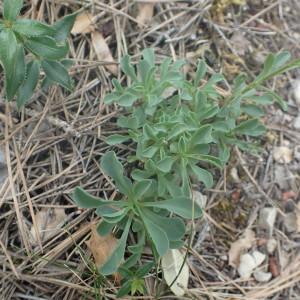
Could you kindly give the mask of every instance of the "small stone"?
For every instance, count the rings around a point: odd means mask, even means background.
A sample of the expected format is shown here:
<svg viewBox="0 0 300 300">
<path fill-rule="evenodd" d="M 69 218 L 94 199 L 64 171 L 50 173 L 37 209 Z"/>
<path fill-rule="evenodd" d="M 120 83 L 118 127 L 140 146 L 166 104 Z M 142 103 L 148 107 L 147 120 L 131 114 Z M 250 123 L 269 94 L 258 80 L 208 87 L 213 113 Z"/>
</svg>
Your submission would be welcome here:
<svg viewBox="0 0 300 300">
<path fill-rule="evenodd" d="M 267 251 L 269 254 L 273 254 L 277 246 L 277 241 L 273 238 L 272 238 L 268 240 L 267 243 L 266 248 L 267 246 Z"/>
<path fill-rule="evenodd" d="M 287 164 L 291 162 L 293 157 L 293 153 L 291 149 L 286 146 L 281 146 L 279 147 L 275 147 L 273 153 L 274 160 L 278 162 L 279 163 L 283 164 Z"/>
<path fill-rule="evenodd" d="M 276 220 L 277 212 L 276 208 L 270 207 L 264 207 L 260 212 L 259 225 L 264 228 L 267 229 L 270 235 L 271 236 L 272 236 L 274 225 Z"/>
<path fill-rule="evenodd" d="M 258 251 L 254 251 L 252 254 L 253 257 L 256 263 L 256 267 L 257 267 L 262 264 L 266 257 L 266 255 Z"/>
<path fill-rule="evenodd" d="M 6 162 L 4 150 L 3 151 L 2 147 L 0 147 L 0 167 L 2 167 L 6 165 Z"/>
<path fill-rule="evenodd" d="M 299 115 L 294 119 L 293 126 L 295 129 L 300 129 L 300 115 Z"/>
<path fill-rule="evenodd" d="M 300 106 L 300 79 L 298 79 L 294 81 L 293 84 L 293 94 L 295 101 L 298 106 Z"/>
<path fill-rule="evenodd" d="M 237 270 L 241 278 L 246 280 L 250 278 L 253 271 L 256 266 L 256 263 L 252 255 L 247 253 L 240 256 L 240 263 Z"/>
<path fill-rule="evenodd" d="M 237 270 L 241 278 L 246 280 L 250 278 L 253 271 L 256 268 L 265 260 L 266 256 L 266 255 L 258 251 L 255 251 L 251 254 L 247 253 L 240 256 L 240 263 Z"/>
<path fill-rule="evenodd" d="M 297 231 L 298 224 L 297 223 L 297 216 L 295 212 L 289 212 L 291 213 L 287 213 L 284 218 L 284 225 L 288 233 L 291 233 Z"/>
<path fill-rule="evenodd" d="M 233 167 L 232 169 L 231 167 L 230 174 L 230 175 L 234 183 L 240 183 L 241 181 L 239 177 L 237 168 Z"/>
<path fill-rule="evenodd" d="M 300 160 L 300 145 L 297 145 L 294 149 L 294 156 L 299 162 Z"/>
<path fill-rule="evenodd" d="M 271 280 L 272 276 L 272 274 L 270 272 L 256 271 L 253 274 L 254 278 L 259 282 L 267 282 Z"/>
</svg>

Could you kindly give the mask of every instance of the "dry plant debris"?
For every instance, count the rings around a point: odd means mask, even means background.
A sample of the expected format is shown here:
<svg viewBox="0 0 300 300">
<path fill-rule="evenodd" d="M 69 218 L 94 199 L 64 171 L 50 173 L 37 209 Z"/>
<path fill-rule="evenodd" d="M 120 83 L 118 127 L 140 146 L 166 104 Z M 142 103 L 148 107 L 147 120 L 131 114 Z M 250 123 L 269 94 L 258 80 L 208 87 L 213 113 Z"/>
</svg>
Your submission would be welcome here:
<svg viewBox="0 0 300 300">
<path fill-rule="evenodd" d="M 77 16 L 73 27 L 71 31 L 71 33 L 75 35 L 78 34 L 84 34 L 92 32 L 95 28 L 94 24 L 95 20 L 95 18 L 89 13 L 85 12 L 81 14 L 80 14 Z"/>
<path fill-rule="evenodd" d="M 101 100 L 111 84 L 112 72 L 103 72 L 90 39 L 90 33 L 94 30 L 103 34 L 115 59 L 127 52 L 139 56 L 140 50 L 146 47 L 154 47 L 159 56 L 158 65 L 164 57 L 186 58 L 190 52 L 193 57 L 188 73 L 192 76 L 197 58 L 205 58 L 212 70 L 219 71 L 226 61 L 235 70 L 235 59 L 222 53 L 234 54 L 235 46 L 231 40 L 237 28 L 251 44 L 253 52 L 246 50 L 240 58 L 245 62 L 245 66 L 239 63 L 240 72 L 256 75 L 267 53 L 287 49 L 291 51 L 294 57 L 299 57 L 299 28 L 300 8 L 298 0 L 268 1 L 251 0 L 242 6 L 233 4 L 227 5 L 218 19 L 214 10 L 216 1 L 155 1 L 155 24 L 151 19 L 147 27 L 137 22 L 137 4 L 142 5 L 145 1 L 134 2 L 110 0 L 87 2 L 69 1 L 25 1 L 24 14 L 46 22 L 58 20 L 61 16 L 84 8 L 87 16 L 79 17 L 73 29 L 74 35 L 71 40 L 70 57 L 75 63 L 70 70 L 76 84 L 74 91 L 69 94 L 55 86 L 46 94 L 40 89 L 25 109 L 19 112 L 11 106 L 10 114 L 5 114 L 5 107 L 0 94 L 0 147 L 9 141 L 12 173 L 19 213 L 27 225 L 31 220 L 25 189 L 29 192 L 33 207 L 38 211 L 62 206 L 67 216 L 77 211 L 69 197 L 74 187 L 80 184 L 94 192 L 102 190 L 109 195 L 115 191 L 103 178 L 98 161 L 107 148 L 101 139 L 112 132 L 111 121 L 118 114 L 113 107 L 104 107 Z M 278 91 L 289 104 L 288 111 L 282 112 L 276 107 L 268 109 L 268 115 L 265 122 L 276 139 L 289 141 L 294 159 L 285 164 L 275 161 L 272 152 L 273 142 L 259 141 L 263 151 L 256 156 L 244 153 L 245 163 L 241 166 L 237 157 L 233 157 L 227 171 L 219 175 L 219 180 L 213 190 L 201 191 L 207 198 L 205 222 L 196 224 L 197 231 L 193 238 L 192 249 L 188 259 L 191 270 L 185 298 L 192 299 L 230 300 L 234 299 L 269 300 L 281 299 L 298 300 L 300 293 L 299 270 L 300 266 L 298 216 L 291 232 L 286 231 L 283 217 L 278 212 L 271 239 L 260 227 L 258 217 L 260 209 L 270 204 L 267 199 L 256 187 L 261 188 L 286 215 L 293 212 L 299 201 L 299 155 L 296 150 L 300 143 L 300 135 L 293 125 L 298 115 L 299 104 L 297 84 L 291 85 L 300 78 L 300 73 L 296 70 L 269 83 L 273 89 Z M 50 299 L 96 299 L 95 290 L 108 299 L 114 299 L 117 285 L 111 280 L 99 283 L 99 278 L 88 270 L 81 256 L 87 250 L 84 242 L 90 229 L 81 230 L 81 226 L 94 217 L 90 212 L 75 213 L 52 238 L 42 241 L 44 253 L 38 251 L 32 256 L 26 252 L 22 234 L 18 229 L 14 200 L 9 193 L 3 194 L 9 189 L 0 185 L 0 238 L 4 247 L 0 246 L 0 295 L 4 300 L 29 298 Z M 257 250 L 268 255 L 262 265 L 253 272 L 254 279 L 264 279 L 268 276 L 257 272 L 273 273 L 271 280 L 266 282 L 250 280 L 242 283 L 227 260 L 228 251 L 239 232 L 244 232 L 246 227 L 255 231 L 254 239 L 266 241 L 260 246 L 253 241 L 248 249 L 238 251 L 236 269 L 240 255 Z M 49 117 L 66 123 L 79 134 L 74 134 L 51 122 L 46 134 L 38 134 L 39 127 Z M 151 276 L 147 281 L 148 298 L 155 297 L 156 287 L 160 287 L 161 280 Z M 282 193 L 292 190 L 296 196 L 292 198 L 293 210 L 287 209 Z M 25 187 L 20 179 L 20 169 L 17 165 L 16 156 L 18 152 L 26 181 Z M 232 180 L 228 170 L 237 167 L 239 180 Z M 172 299 L 176 296 L 164 288 L 162 297 Z M 239 190 L 239 195 L 234 202 L 231 198 L 232 192 Z M 121 158 L 126 149 L 116 147 Z M 13 266 L 22 275 L 20 280 L 15 275 Z M 246 167 L 253 180 L 242 170 Z M 219 209 L 221 203 L 226 203 L 226 209 Z M 6 134 L 4 124 L 10 124 Z M 3 79 L 0 84 L 3 91 Z M 30 224 L 26 230 L 30 233 Z"/>
<path fill-rule="evenodd" d="M 236 241 L 232 243 L 230 249 L 228 253 L 229 261 L 229 265 L 233 266 L 234 267 L 238 267 L 240 263 L 240 259 L 243 252 L 251 248 L 255 240 L 255 234 L 253 230 L 247 229 L 241 238 Z"/>
<path fill-rule="evenodd" d="M 171 291 L 177 296 L 183 296 L 188 286 L 189 274 L 189 267 L 185 259 L 185 255 L 181 251 L 177 249 L 173 249 L 168 251 L 162 258 L 162 267 L 164 278 L 166 282 L 170 287 Z"/>
<path fill-rule="evenodd" d="M 277 163 L 287 164 L 291 162 L 293 158 L 293 151 L 289 148 L 286 146 L 278 146 L 280 147 L 275 147 L 274 150 L 273 154 L 275 161 L 279 162 Z"/>
<path fill-rule="evenodd" d="M 116 76 L 118 73 L 118 68 L 116 64 L 115 63 L 110 50 L 102 34 L 103 33 L 101 33 L 97 31 L 93 31 L 91 34 L 92 43 L 97 57 L 99 61 L 107 62 L 109 64 L 105 64 L 105 68 L 107 68 L 112 74 Z"/>
<path fill-rule="evenodd" d="M 53 210 L 49 209 L 43 209 L 38 212 L 35 216 L 36 224 L 37 222 L 38 232 L 42 241 L 48 240 L 50 238 L 54 236 L 60 231 L 66 220 L 66 216 L 65 211 L 63 208 L 54 208 Z M 34 227 L 33 224 L 30 230 L 30 240 L 32 245 L 35 246 L 38 244 L 38 238 Z"/>
<path fill-rule="evenodd" d="M 98 268 L 102 266 L 107 260 L 113 252 L 117 244 L 118 240 L 111 234 L 109 234 L 105 236 L 100 236 L 97 232 L 97 230 L 96 225 L 92 225 L 91 230 L 91 236 L 89 240 L 86 243 L 89 249 L 92 253 L 95 261 L 95 263 Z"/>
<path fill-rule="evenodd" d="M 140 27 L 150 24 L 151 21 L 153 17 L 154 9 L 154 3 L 148 2 L 150 3 L 139 3 L 138 6 L 138 14 L 136 18 L 138 23 Z"/>
</svg>

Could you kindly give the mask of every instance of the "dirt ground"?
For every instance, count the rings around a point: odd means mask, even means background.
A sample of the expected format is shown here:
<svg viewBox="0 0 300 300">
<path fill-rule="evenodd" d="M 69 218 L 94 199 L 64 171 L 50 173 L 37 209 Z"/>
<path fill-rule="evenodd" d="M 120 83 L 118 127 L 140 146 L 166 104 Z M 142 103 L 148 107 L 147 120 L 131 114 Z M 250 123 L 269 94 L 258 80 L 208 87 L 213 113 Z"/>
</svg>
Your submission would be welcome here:
<svg viewBox="0 0 300 300">
<path fill-rule="evenodd" d="M 72 94 L 54 85 L 46 92 L 38 88 L 31 102 L 19 113 L 14 105 L 5 105 L 1 87 L 0 112 L 0 195 L 0 299 L 64 300 L 87 299 L 114 299 L 119 284 L 113 278 L 103 279 L 94 272 L 92 256 L 85 243 L 89 236 L 91 223 L 98 219 L 93 211 L 79 210 L 70 199 L 74 187 L 80 185 L 95 195 L 100 192 L 111 193 L 114 188 L 107 183 L 99 167 L 99 158 L 110 148 L 103 139 L 117 129 L 113 124 L 118 111 L 116 107 L 103 105 L 103 96 L 112 89 L 111 80 L 115 75 L 123 79 L 117 63 L 124 53 L 129 53 L 137 58 L 145 47 L 154 47 L 158 62 L 169 55 L 174 59 L 185 58 L 188 64 L 184 72 L 193 73 L 198 58 L 205 58 L 212 70 L 223 72 L 230 83 L 238 73 L 245 72 L 252 78 L 258 73 L 267 54 L 285 49 L 290 51 L 294 58 L 300 58 L 300 0 L 191 0 L 187 1 L 167 0 L 130 1 L 126 0 L 32 0 L 27 2 L 22 12 L 26 16 L 52 23 L 64 15 L 81 9 L 87 13 L 91 28 L 86 32 L 70 36 L 70 57 L 75 61 L 70 72 L 76 84 Z M 190 276 L 188 288 L 184 297 L 175 297 L 160 278 L 152 274 L 146 280 L 148 295 L 127 299 L 152 299 L 265 300 L 300 300 L 300 208 L 299 204 L 300 170 L 300 123 L 298 118 L 300 101 L 300 69 L 271 80 L 268 85 L 288 102 L 288 109 L 285 113 L 277 106 L 268 107 L 264 120 L 269 132 L 257 141 L 263 149 L 257 156 L 233 150 L 230 162 L 222 174 L 215 171 L 216 184 L 214 189 L 201 191 L 207 198 L 205 217 L 197 222 L 189 257 Z M 259 270 L 272 275 L 265 283 L 252 276 L 247 280 L 241 279 L 236 269 L 229 262 L 229 249 L 248 230 L 252 230 L 256 240 L 247 251 L 258 251 L 266 256 Z M 264 215 L 264 208 L 275 208 L 276 217 L 270 226 Z M 119 157 L 126 157 L 131 150 L 123 146 L 115 147 Z M 275 246 L 271 251 L 268 243 L 271 238 Z M 33 222 L 41 235 L 36 237 Z M 294 94 L 298 87 L 298 102 Z M 0 76 L 0 85 L 3 86 L 3 76 Z"/>
</svg>

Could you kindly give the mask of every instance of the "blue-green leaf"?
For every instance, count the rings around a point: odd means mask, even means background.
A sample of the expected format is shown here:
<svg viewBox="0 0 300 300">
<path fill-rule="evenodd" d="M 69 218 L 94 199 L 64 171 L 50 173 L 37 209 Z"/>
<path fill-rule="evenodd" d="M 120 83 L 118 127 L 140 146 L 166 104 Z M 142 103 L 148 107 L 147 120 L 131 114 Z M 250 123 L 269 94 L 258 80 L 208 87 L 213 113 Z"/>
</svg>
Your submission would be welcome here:
<svg viewBox="0 0 300 300">
<path fill-rule="evenodd" d="M 123 260 L 125 251 L 127 238 L 129 233 L 130 226 L 132 221 L 133 220 L 129 219 L 128 220 L 125 227 L 121 237 L 119 240 L 117 245 L 115 249 L 112 254 L 103 266 L 99 270 L 102 275 L 110 275 L 116 272 L 122 261 Z"/>
<path fill-rule="evenodd" d="M 169 248 L 169 241 L 167 235 L 160 227 L 160 226 L 151 221 L 141 210 L 141 215 L 147 231 L 150 237 L 153 242 L 156 249 L 159 255 L 162 256 L 166 253 Z"/>
<path fill-rule="evenodd" d="M 138 81 L 135 71 L 134 67 L 133 66 L 130 61 L 130 57 L 129 55 L 125 55 L 121 60 L 121 61 L 120 65 L 123 72 L 127 75 L 134 81 Z"/>
<path fill-rule="evenodd" d="M 105 172 L 107 175 L 114 179 L 116 185 L 120 191 L 122 193 L 126 195 L 131 195 L 132 193 L 132 184 L 130 180 L 126 177 L 124 175 L 124 170 L 122 165 L 118 160 L 114 152 L 112 151 L 111 151 L 104 154 L 101 160 L 101 167 Z"/>
<path fill-rule="evenodd" d="M 122 206 L 122 202 L 120 201 L 109 201 L 102 198 L 95 197 L 90 194 L 84 190 L 80 187 L 77 187 L 74 192 L 72 196 L 73 201 L 77 204 L 76 205 L 82 208 L 97 208 L 103 206 L 111 205 L 118 206 Z"/>
<path fill-rule="evenodd" d="M 191 164 L 190 166 L 192 170 L 193 173 L 199 181 L 203 182 L 206 187 L 207 188 L 211 188 L 213 185 L 213 177 L 211 173 L 204 169 L 197 166 L 198 165 Z"/>
<path fill-rule="evenodd" d="M 105 139 L 106 143 L 110 145 L 115 145 L 120 144 L 124 142 L 129 140 L 131 138 L 128 136 L 124 136 L 119 134 L 115 134 L 110 136 Z"/>
<path fill-rule="evenodd" d="M 144 206 L 151 207 L 156 207 L 166 209 L 184 218 L 188 218 L 189 219 L 194 218 L 198 218 L 202 216 L 202 210 L 197 204 L 187 197 L 182 196 L 180 197 L 174 197 L 174 198 L 162 201 L 154 202 L 146 202 L 145 201 Z"/>
</svg>

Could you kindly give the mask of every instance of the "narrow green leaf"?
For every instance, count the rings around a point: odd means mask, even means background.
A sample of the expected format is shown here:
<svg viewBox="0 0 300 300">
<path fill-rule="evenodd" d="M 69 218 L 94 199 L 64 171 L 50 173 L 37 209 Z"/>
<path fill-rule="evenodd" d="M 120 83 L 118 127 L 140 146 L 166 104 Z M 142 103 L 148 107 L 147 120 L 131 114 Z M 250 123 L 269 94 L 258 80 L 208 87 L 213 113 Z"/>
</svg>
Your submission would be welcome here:
<svg viewBox="0 0 300 300">
<path fill-rule="evenodd" d="M 107 175 L 111 177 L 115 182 L 116 185 L 120 191 L 122 193 L 128 196 L 132 194 L 132 184 L 130 180 L 126 177 L 124 175 L 124 170 L 122 165 L 118 160 L 114 152 L 111 151 L 104 154 L 101 160 L 101 167 Z"/>
<path fill-rule="evenodd" d="M 14 77 L 11 79 L 12 83 L 12 87 L 14 84 L 14 88 L 13 89 L 15 94 L 15 89 L 18 89 L 25 79 L 26 73 L 25 55 L 24 48 L 19 44 L 18 43 L 16 55 L 15 72 Z"/>
<path fill-rule="evenodd" d="M 150 146 L 143 150 L 142 153 L 143 157 L 150 158 L 152 158 L 158 150 L 159 149 L 158 146 L 154 145 L 152 146 Z"/>
<path fill-rule="evenodd" d="M 109 215 L 109 213 L 107 216 L 103 216 L 104 221 L 108 223 L 115 224 L 120 222 L 126 217 L 129 210 L 129 208 L 125 209 L 123 209 L 114 213 Z M 98 208 L 97 211 L 100 211 L 100 208 Z"/>
<path fill-rule="evenodd" d="M 213 140 L 211 133 L 212 133 L 212 126 L 210 125 L 205 125 L 201 127 L 193 134 L 193 135 L 190 142 L 192 144 L 190 145 L 206 144 L 211 143 Z"/>
<path fill-rule="evenodd" d="M 148 64 L 151 67 L 155 66 L 155 56 L 153 48 L 147 48 L 142 51 L 142 55 L 144 59 Z"/>
<path fill-rule="evenodd" d="M 70 33 L 73 27 L 76 17 L 78 14 L 77 12 L 72 14 L 64 16 L 64 17 L 53 24 L 53 28 L 55 31 L 54 35 L 52 36 L 54 37 L 56 41 L 61 42 L 65 41 Z"/>
<path fill-rule="evenodd" d="M 135 253 L 133 254 L 127 259 L 126 260 L 119 269 L 119 271 L 121 274 L 120 269 L 123 268 L 121 269 L 125 268 L 129 268 L 128 269 L 136 265 L 137 265 L 137 264 L 141 257 L 142 251 L 138 252 L 140 253 Z"/>
<path fill-rule="evenodd" d="M 38 37 L 31 37 L 25 40 L 24 44 L 28 51 L 32 52 L 34 54 L 39 57 L 49 60 L 56 60 L 64 58 L 68 52 L 69 48 L 67 44 L 59 45 L 57 43 L 54 38 L 47 36 L 42 36 Z"/>
<path fill-rule="evenodd" d="M 157 168 L 162 172 L 166 173 L 170 172 L 173 164 L 175 160 L 172 157 L 168 156 L 166 157 L 161 160 L 157 162 Z"/>
<path fill-rule="evenodd" d="M 185 232 L 185 225 L 182 219 L 181 219 L 177 217 L 164 217 L 157 214 L 153 212 L 149 209 L 144 208 L 143 211 L 147 218 L 157 225 L 165 232 L 167 236 L 169 241 L 172 240 L 178 240 L 182 238 L 184 236 Z"/>
<path fill-rule="evenodd" d="M 146 202 L 145 201 L 144 206 L 151 207 L 156 207 L 166 209 L 169 211 L 174 213 L 184 218 L 188 218 L 189 219 L 194 218 L 198 218 L 202 216 L 202 209 L 195 203 L 190 199 L 187 197 L 182 196 L 180 197 L 174 197 L 174 198 L 162 201 L 154 202 Z"/>
<path fill-rule="evenodd" d="M 41 63 L 42 67 L 45 72 L 46 76 L 52 81 L 57 83 L 67 89 L 71 91 L 73 87 L 73 83 L 68 73 L 68 70 L 59 62 L 55 61 L 43 60 Z"/>
<path fill-rule="evenodd" d="M 76 187 L 76 188 L 72 196 L 73 201 L 77 204 L 76 205 L 82 208 L 97 208 L 103 206 L 111 205 L 115 205 L 116 206 L 121 205 L 121 201 L 109 201 L 102 198 L 95 197 L 90 194 L 84 190 L 80 187 Z"/>
<path fill-rule="evenodd" d="M 110 275 L 116 272 L 122 261 L 123 260 L 125 251 L 127 238 L 129 233 L 130 226 L 132 221 L 133 220 L 129 219 L 128 220 L 125 227 L 121 237 L 119 240 L 117 245 L 115 249 L 112 254 L 103 266 L 99 270 L 102 275 Z"/>
<path fill-rule="evenodd" d="M 124 128 L 126 128 L 134 130 L 138 128 L 138 122 L 137 118 L 133 116 L 134 117 L 128 117 L 122 116 L 118 118 L 117 123 L 118 126 Z"/>
<path fill-rule="evenodd" d="M 180 240 L 176 241 L 170 241 L 170 249 L 178 249 L 183 247 L 184 245 L 184 241 Z"/>
<path fill-rule="evenodd" d="M 219 168 L 222 168 L 222 163 L 220 159 L 216 157 L 209 155 L 199 155 L 196 157 L 194 157 L 200 161 L 204 161 L 209 163 Z"/>
<path fill-rule="evenodd" d="M 17 105 L 19 109 L 23 106 L 24 106 L 26 102 L 30 99 L 33 94 L 35 88 L 36 88 L 39 78 L 40 69 L 40 65 L 39 62 L 35 61 L 31 61 L 27 66 L 27 76 L 25 80 L 19 89 L 17 99 Z"/>
<path fill-rule="evenodd" d="M 257 105 L 251 104 L 245 104 L 241 106 L 242 113 L 243 112 L 249 115 L 249 116 L 257 118 L 260 117 L 264 115 L 264 111 L 259 107 Z"/>
<path fill-rule="evenodd" d="M 137 272 L 136 271 L 136 275 L 138 278 L 146 276 L 155 265 L 154 262 L 149 262 L 145 264 L 140 267 L 139 268 Z"/>
<path fill-rule="evenodd" d="M 129 55 L 125 55 L 121 60 L 121 61 L 120 65 L 123 72 L 127 75 L 134 81 L 138 81 L 135 71 L 134 67 L 133 66 L 130 61 L 130 57 Z"/>
<path fill-rule="evenodd" d="M 3 21 L 0 20 L 0 33 L 5 27 Z"/>
<path fill-rule="evenodd" d="M 116 224 L 105 222 L 103 219 L 97 226 L 97 228 L 96 228 L 99 235 L 104 236 L 105 236 L 111 232 L 113 228 Z"/>
<path fill-rule="evenodd" d="M 13 23 L 12 30 L 16 32 L 27 37 L 42 36 L 46 35 L 49 36 L 54 35 L 55 31 L 52 27 L 48 25 L 38 21 L 29 19 L 18 19 Z"/>
<path fill-rule="evenodd" d="M 196 75 L 195 74 L 194 85 L 195 87 L 199 87 L 197 86 L 199 85 L 201 80 L 203 79 L 205 75 L 207 70 L 207 66 L 205 62 L 202 60 L 200 60 L 197 66 Z"/>
<path fill-rule="evenodd" d="M 116 102 L 117 102 L 120 97 L 120 95 L 118 93 L 114 92 L 113 91 L 112 93 L 105 95 L 104 99 L 104 103 L 106 104 L 110 104 Z"/>
<path fill-rule="evenodd" d="M 275 55 L 273 66 L 272 68 L 275 69 L 277 69 L 283 66 L 290 60 L 291 56 L 291 55 L 289 51 L 283 51 Z"/>
<path fill-rule="evenodd" d="M 257 129 L 258 129 L 260 133 L 261 129 L 261 125 L 263 125 L 256 119 L 252 119 L 241 122 L 235 129 L 235 132 L 239 134 L 243 134 L 255 136 L 257 135 Z M 262 131 L 261 133 L 263 133 Z"/>
<path fill-rule="evenodd" d="M 198 165 L 191 164 L 190 166 L 192 170 L 193 173 L 199 181 L 203 182 L 206 187 L 207 188 L 211 188 L 213 185 L 213 177 L 211 174 L 211 173 L 204 169 L 197 166 Z"/>
<path fill-rule="evenodd" d="M 134 102 L 138 100 L 138 96 L 127 92 L 128 93 L 125 93 L 121 96 L 119 97 L 117 101 L 120 106 L 127 107 L 131 107 L 134 103 Z"/>
<path fill-rule="evenodd" d="M 150 172 L 145 170 L 135 169 L 134 169 L 131 174 L 131 176 L 134 180 L 139 181 L 146 179 L 147 179 L 153 174 Z"/>
<path fill-rule="evenodd" d="M 255 96 L 251 97 L 251 101 L 252 99 L 256 104 L 261 105 L 271 105 L 273 102 L 273 98 L 271 94 L 267 93 L 266 94 L 259 96 Z"/>
<path fill-rule="evenodd" d="M 117 298 L 120 298 L 125 296 L 129 294 L 131 290 L 131 281 L 126 281 L 126 282 L 122 284 L 122 285 L 118 291 L 116 295 Z"/>
<path fill-rule="evenodd" d="M 120 144 L 124 142 L 129 140 L 131 138 L 128 136 L 124 136 L 119 134 L 115 134 L 110 136 L 105 139 L 106 143 L 110 145 L 115 145 Z"/>
<path fill-rule="evenodd" d="M 266 92 L 268 93 L 266 94 L 270 96 L 268 97 L 272 97 L 275 101 L 281 108 L 282 110 L 287 111 L 288 107 L 288 105 L 286 101 L 279 95 L 270 89 L 263 87 L 261 88 Z M 299 66 L 300 68 L 300 65 Z"/>
<path fill-rule="evenodd" d="M 152 180 L 149 180 L 145 179 L 147 180 L 142 180 L 134 183 L 133 187 L 133 191 L 136 198 L 137 199 L 141 199 L 147 192 L 152 184 Z"/>
<path fill-rule="evenodd" d="M 167 235 L 158 225 L 154 223 L 148 218 L 146 216 L 141 210 L 140 212 L 147 231 L 150 237 L 153 242 L 156 249 L 159 255 L 162 256 L 166 253 L 169 248 L 169 241 Z"/>
<path fill-rule="evenodd" d="M 18 86 L 15 82 L 16 65 L 17 61 L 16 59 L 18 50 L 17 40 L 14 34 L 11 30 L 6 29 L 0 32 L 0 62 L 3 67 L 5 75 L 5 81 L 6 97 L 10 100 L 13 98 L 17 90 Z"/>
<path fill-rule="evenodd" d="M 4 19 L 11 21 L 14 21 L 19 14 L 23 5 L 23 0 L 4 0 L 3 7 L 3 13 Z"/>
</svg>

